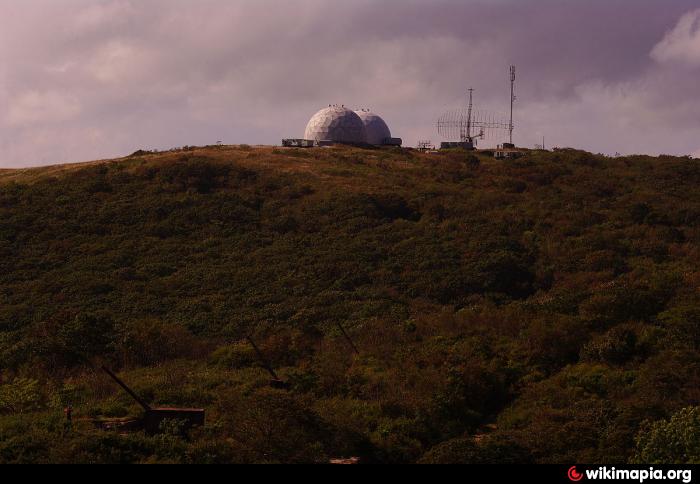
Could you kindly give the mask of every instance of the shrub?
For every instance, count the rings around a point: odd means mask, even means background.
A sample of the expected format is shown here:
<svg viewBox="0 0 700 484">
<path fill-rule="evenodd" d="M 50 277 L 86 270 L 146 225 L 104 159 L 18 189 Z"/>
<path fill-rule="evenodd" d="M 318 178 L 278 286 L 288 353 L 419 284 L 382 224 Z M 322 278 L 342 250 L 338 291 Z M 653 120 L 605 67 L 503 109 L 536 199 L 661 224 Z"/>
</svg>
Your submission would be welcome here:
<svg viewBox="0 0 700 484">
<path fill-rule="evenodd" d="M 145 462 L 155 451 L 155 446 L 153 441 L 141 434 L 121 435 L 114 433 L 91 433 L 77 440 L 72 446 L 70 462 L 82 464 L 135 464 Z"/>
<path fill-rule="evenodd" d="M 700 348 L 700 301 L 688 300 L 684 304 L 669 309 L 659 314 L 658 319 L 668 331 L 677 344 L 687 345 L 695 349 Z"/>
<path fill-rule="evenodd" d="M 595 361 L 612 364 L 621 364 L 630 360 L 635 354 L 637 347 L 637 336 L 633 327 L 625 326 L 619 326 L 612 329 L 603 335 L 597 337 L 585 345 L 581 352 L 582 360 Z"/>
<path fill-rule="evenodd" d="M 256 353 L 250 344 L 247 342 L 240 342 L 230 345 L 218 348 L 210 355 L 210 362 L 223 368 L 237 369 L 249 367 L 255 365 L 258 360 Z"/>
<path fill-rule="evenodd" d="M 528 450 L 509 440 L 489 436 L 477 443 L 473 438 L 462 438 L 446 441 L 432 448 L 418 460 L 420 464 L 496 464 L 502 465 L 507 464 L 530 464 L 532 460 Z"/>
<path fill-rule="evenodd" d="M 61 347 L 70 355 L 78 355 L 84 357 L 89 357 L 97 355 L 104 355 L 113 352 L 116 334 L 114 322 L 109 315 L 103 312 L 97 313 L 81 313 L 62 327 L 58 333 L 57 338 Z"/>
<path fill-rule="evenodd" d="M 668 420 L 663 420 L 650 424 L 641 430 L 637 438 L 635 455 L 630 462 L 637 464 L 700 464 L 700 407 L 686 407 L 675 414 Z"/>
<path fill-rule="evenodd" d="M 119 341 L 116 348 L 117 354 L 119 354 L 124 365 L 136 365 L 143 366 L 157 364 L 172 359 L 198 355 L 200 344 L 186 329 L 177 324 L 168 324 L 156 319 L 146 319 L 128 323 L 119 330 Z"/>
<path fill-rule="evenodd" d="M 20 414 L 34 411 L 41 407 L 42 396 L 39 390 L 39 381 L 25 378 L 17 378 L 11 383 L 0 386 L 0 412 L 6 412 L 14 414 Z"/>
<path fill-rule="evenodd" d="M 313 410 L 286 392 L 264 388 L 243 399 L 236 398 L 222 403 L 233 428 L 234 437 L 255 456 L 255 462 L 302 463 L 322 463 L 328 461 L 328 447 L 331 440 L 329 429 Z"/>
</svg>

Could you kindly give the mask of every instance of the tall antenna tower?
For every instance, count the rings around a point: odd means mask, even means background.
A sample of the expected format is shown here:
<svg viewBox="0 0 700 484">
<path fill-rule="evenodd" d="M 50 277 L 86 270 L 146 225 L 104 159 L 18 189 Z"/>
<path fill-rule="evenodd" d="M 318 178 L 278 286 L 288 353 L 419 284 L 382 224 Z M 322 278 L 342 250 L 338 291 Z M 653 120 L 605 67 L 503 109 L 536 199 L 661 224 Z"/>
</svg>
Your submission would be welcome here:
<svg viewBox="0 0 700 484">
<path fill-rule="evenodd" d="M 473 139 L 471 133 L 472 124 L 473 104 L 473 95 L 474 89 L 469 87 L 469 98 L 467 119 L 466 126 L 463 124 L 460 125 L 461 130 L 460 135 L 460 141 L 465 142 L 465 141 L 472 142 Z M 464 131 L 466 127 L 466 132 Z"/>
<path fill-rule="evenodd" d="M 515 90 L 516 72 L 516 66 L 511 64 L 510 69 L 511 95 L 510 102 L 510 122 L 509 126 L 510 142 L 511 146 L 513 143 L 513 133 L 514 129 L 513 118 L 513 112 L 514 104 L 516 100 Z"/>
</svg>

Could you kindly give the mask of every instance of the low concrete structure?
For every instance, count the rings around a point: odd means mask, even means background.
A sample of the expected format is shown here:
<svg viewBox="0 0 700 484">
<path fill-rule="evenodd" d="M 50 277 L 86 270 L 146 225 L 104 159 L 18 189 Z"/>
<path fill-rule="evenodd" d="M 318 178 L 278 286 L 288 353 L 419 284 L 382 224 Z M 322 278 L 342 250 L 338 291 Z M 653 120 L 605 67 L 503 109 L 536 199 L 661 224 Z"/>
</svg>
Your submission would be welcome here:
<svg viewBox="0 0 700 484">
<path fill-rule="evenodd" d="M 393 138 L 389 137 L 391 138 L 386 138 L 382 141 L 381 146 L 402 146 L 403 142 L 401 138 Z"/>
<path fill-rule="evenodd" d="M 285 147 L 307 148 L 311 148 L 315 146 L 315 142 L 313 140 L 301 139 L 282 139 L 282 146 Z"/>
<path fill-rule="evenodd" d="M 499 159 L 515 159 L 523 156 L 524 152 L 515 148 L 514 145 L 504 144 L 503 146 L 499 146 L 494 152 L 494 158 Z M 505 146 L 508 145 L 508 147 Z"/>
<path fill-rule="evenodd" d="M 461 148 L 462 149 L 471 151 L 475 149 L 474 142 L 465 141 L 461 142 L 442 142 L 440 150 L 451 149 L 457 149 Z"/>
</svg>

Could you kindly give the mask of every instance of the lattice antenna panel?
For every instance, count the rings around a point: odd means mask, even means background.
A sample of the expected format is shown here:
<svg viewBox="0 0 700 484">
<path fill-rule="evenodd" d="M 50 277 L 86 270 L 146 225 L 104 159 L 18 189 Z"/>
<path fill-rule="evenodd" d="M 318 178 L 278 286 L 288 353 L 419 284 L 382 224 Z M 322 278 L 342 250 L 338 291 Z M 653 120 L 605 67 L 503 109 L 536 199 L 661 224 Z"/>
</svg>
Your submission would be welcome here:
<svg viewBox="0 0 700 484">
<path fill-rule="evenodd" d="M 507 135 L 511 126 L 507 118 L 503 115 L 472 109 L 470 120 L 468 108 L 461 108 L 448 111 L 438 118 L 437 124 L 438 134 L 448 141 L 469 141 L 470 138 L 493 139 L 500 139 Z"/>
</svg>

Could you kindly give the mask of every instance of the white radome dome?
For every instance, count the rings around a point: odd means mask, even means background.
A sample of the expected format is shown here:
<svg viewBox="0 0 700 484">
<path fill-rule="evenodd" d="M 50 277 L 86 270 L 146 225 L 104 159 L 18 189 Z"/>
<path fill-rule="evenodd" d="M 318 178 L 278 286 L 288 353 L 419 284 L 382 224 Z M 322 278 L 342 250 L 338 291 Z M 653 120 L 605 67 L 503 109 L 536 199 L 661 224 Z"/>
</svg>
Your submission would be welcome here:
<svg viewBox="0 0 700 484">
<path fill-rule="evenodd" d="M 304 139 L 318 141 L 330 141 L 342 143 L 362 144 L 367 143 L 367 135 L 365 126 L 362 120 L 355 112 L 342 106 L 331 106 L 321 110 L 314 115 L 309 122 L 306 129 Z"/>
<path fill-rule="evenodd" d="M 367 133 L 367 143 L 374 145 L 382 145 L 386 140 L 391 138 L 391 133 L 389 127 L 382 118 L 369 110 L 361 110 L 356 112 L 363 122 Z"/>
</svg>

